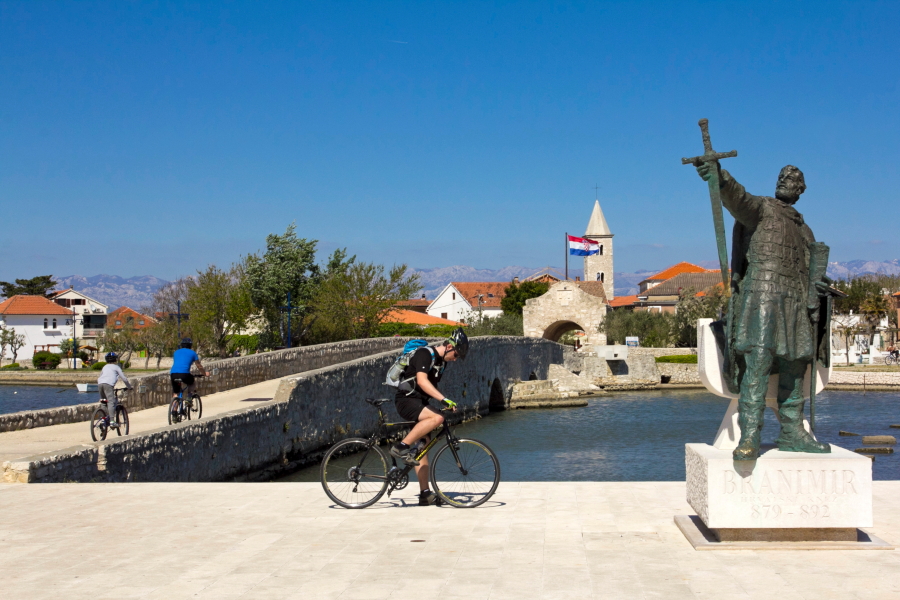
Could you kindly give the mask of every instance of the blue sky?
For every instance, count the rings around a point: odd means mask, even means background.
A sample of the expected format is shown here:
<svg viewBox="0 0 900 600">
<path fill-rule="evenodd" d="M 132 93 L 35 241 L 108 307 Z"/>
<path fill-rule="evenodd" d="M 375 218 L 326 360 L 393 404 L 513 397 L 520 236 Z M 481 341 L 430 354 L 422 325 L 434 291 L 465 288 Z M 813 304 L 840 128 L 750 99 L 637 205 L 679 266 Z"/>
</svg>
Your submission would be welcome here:
<svg viewBox="0 0 900 600">
<path fill-rule="evenodd" d="M 562 264 L 563 232 L 583 234 L 593 203 L 595 185 L 615 239 L 616 271 L 658 269 L 681 260 L 714 260 L 715 245 L 706 186 L 679 158 L 702 153 L 697 118 L 707 117 L 717 151 L 739 150 L 722 164 L 753 193 L 772 195 L 778 170 L 790 162 L 805 171 L 808 189 L 798 205 L 818 238 L 832 246 L 832 260 L 898 258 L 900 82 L 899 2 L 687 2 L 499 3 L 299 2 L 0 2 L 0 280 L 50 273 L 180 276 L 214 263 L 223 266 L 262 247 L 265 236 L 296 221 L 299 235 L 320 240 L 322 256 L 344 245 L 363 260 L 425 268 L 464 264 L 482 268 Z"/>
</svg>

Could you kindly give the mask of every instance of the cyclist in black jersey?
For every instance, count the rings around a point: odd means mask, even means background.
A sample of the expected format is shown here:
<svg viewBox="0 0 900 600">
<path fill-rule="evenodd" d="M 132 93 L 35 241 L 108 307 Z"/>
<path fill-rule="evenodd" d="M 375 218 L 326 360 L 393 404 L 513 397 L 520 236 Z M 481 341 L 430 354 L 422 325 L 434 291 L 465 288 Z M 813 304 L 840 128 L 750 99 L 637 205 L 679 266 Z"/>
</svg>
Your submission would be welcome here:
<svg viewBox="0 0 900 600">
<path fill-rule="evenodd" d="M 419 440 L 423 438 L 427 444 L 429 434 L 443 423 L 444 419 L 439 410 L 428 403 L 433 398 L 455 411 L 457 405 L 438 390 L 437 386 L 441 379 L 446 363 L 465 359 L 469 346 L 468 339 L 463 329 L 458 327 L 442 345 L 419 348 L 412 356 L 400 379 L 409 381 L 400 384 L 396 395 L 395 404 L 398 412 L 403 419 L 417 422 L 408 435 L 390 449 L 391 455 L 402 460 L 409 465 L 414 465 L 420 487 L 419 505 L 438 504 L 437 496 L 428 489 L 429 471 L 427 456 L 416 462 L 411 447 Z"/>
</svg>

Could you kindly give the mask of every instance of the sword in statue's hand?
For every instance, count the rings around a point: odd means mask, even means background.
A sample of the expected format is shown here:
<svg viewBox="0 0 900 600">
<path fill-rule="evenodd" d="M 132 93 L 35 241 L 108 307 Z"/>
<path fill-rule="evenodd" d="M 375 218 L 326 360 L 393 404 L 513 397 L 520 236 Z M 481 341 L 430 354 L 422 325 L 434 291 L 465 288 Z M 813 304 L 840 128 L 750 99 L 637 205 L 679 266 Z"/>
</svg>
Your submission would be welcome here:
<svg viewBox="0 0 900 600">
<path fill-rule="evenodd" d="M 704 118 L 698 122 L 701 129 L 705 154 L 691 158 L 682 158 L 682 165 L 691 164 L 697 167 L 705 163 L 709 168 L 709 175 L 708 183 L 720 265 L 725 296 L 730 297 L 730 280 L 722 203 L 721 199 L 718 163 L 720 159 L 737 156 L 737 150 L 724 153 L 716 153 L 712 148 L 708 128 L 708 120 Z"/>
</svg>

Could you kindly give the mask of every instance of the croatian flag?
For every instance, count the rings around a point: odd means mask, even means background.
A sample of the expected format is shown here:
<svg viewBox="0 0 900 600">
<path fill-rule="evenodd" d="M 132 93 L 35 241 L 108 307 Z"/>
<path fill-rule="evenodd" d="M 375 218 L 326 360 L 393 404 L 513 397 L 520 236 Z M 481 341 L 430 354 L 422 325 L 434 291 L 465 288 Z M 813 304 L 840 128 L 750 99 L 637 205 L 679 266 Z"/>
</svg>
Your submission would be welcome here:
<svg viewBox="0 0 900 600">
<path fill-rule="evenodd" d="M 599 254 L 599 242 L 592 240 L 568 235 L 569 254 L 577 256 L 587 256 L 597 254 Z"/>
</svg>

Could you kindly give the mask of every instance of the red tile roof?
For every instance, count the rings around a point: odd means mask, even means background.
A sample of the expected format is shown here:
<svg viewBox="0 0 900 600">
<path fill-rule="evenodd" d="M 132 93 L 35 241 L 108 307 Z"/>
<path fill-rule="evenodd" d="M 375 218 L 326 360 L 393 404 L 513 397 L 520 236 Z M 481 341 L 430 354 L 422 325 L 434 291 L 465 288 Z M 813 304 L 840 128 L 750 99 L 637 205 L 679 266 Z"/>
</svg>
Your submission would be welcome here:
<svg viewBox="0 0 900 600">
<path fill-rule="evenodd" d="M 418 299 L 401 300 L 396 302 L 395 306 L 413 306 L 426 307 L 430 305 L 431 301 L 423 298 Z"/>
<path fill-rule="evenodd" d="M 28 295 L 16 295 L 0 303 L 0 314 L 11 315 L 73 315 L 72 311 L 66 309 L 52 301 L 42 296 Z"/>
<path fill-rule="evenodd" d="M 631 295 L 629 296 L 622 296 L 614 298 L 609 304 L 611 307 L 615 308 L 633 305 L 638 299 L 638 295 Z"/>
<path fill-rule="evenodd" d="M 604 283 L 597 281 L 576 281 L 575 283 L 581 290 L 590 295 L 601 298 L 605 304 L 607 300 L 605 293 Z"/>
<path fill-rule="evenodd" d="M 666 269 L 640 282 L 641 283 L 649 281 L 662 281 L 667 280 L 677 275 L 684 273 L 701 273 L 718 272 L 719 270 L 714 271 L 686 262 L 681 262 Z"/>
<path fill-rule="evenodd" d="M 384 322 L 394 322 L 419 325 L 465 325 L 455 321 L 436 317 L 415 311 L 403 309 L 393 309 L 384 320 Z"/>
<path fill-rule="evenodd" d="M 134 329 L 140 329 L 145 328 L 157 322 L 157 319 L 138 312 L 126 306 L 122 306 L 108 314 L 107 323 L 112 324 L 117 319 L 124 322 L 130 316 L 134 321 Z M 144 320 L 145 322 L 142 326 L 139 322 L 140 320 Z M 118 324 L 117 328 L 121 328 L 122 326 Z"/>
<path fill-rule="evenodd" d="M 478 308 L 479 304 L 477 295 L 482 294 L 482 299 L 481 306 L 485 308 L 500 308 L 500 301 L 505 295 L 505 289 L 509 286 L 509 282 L 450 282 L 474 308 Z"/>
</svg>

